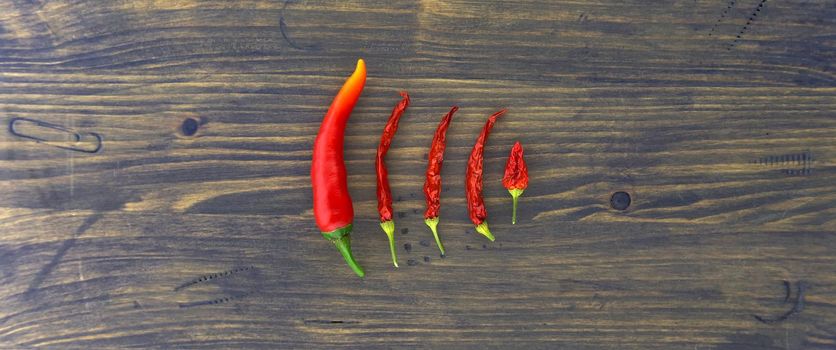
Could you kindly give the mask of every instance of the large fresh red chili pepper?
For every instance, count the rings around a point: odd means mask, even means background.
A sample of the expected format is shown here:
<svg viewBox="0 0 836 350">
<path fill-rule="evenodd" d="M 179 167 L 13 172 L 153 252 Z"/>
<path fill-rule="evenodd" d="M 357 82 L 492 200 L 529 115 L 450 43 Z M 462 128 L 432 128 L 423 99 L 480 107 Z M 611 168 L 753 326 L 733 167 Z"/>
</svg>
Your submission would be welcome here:
<svg viewBox="0 0 836 350">
<path fill-rule="evenodd" d="M 445 255 L 445 251 L 437 231 L 437 226 L 439 222 L 439 217 L 441 186 L 442 182 L 441 173 L 444 152 L 446 145 L 446 133 L 451 121 L 453 114 L 458 110 L 458 106 L 453 106 L 449 112 L 443 117 L 437 128 L 432 141 L 430 150 L 428 154 L 428 163 L 424 188 L 427 208 L 425 212 L 425 222 L 432 232 L 443 257 Z"/>
<path fill-rule="evenodd" d="M 487 213 L 482 195 L 483 181 L 483 159 L 484 147 L 490 132 L 497 119 L 508 110 L 502 109 L 489 117 L 474 145 L 469 158 L 467 166 L 465 184 L 466 195 L 469 213 L 471 220 L 476 226 L 476 231 L 480 233 L 492 241 L 496 240 L 489 229 L 486 219 Z"/>
<path fill-rule="evenodd" d="M 512 197 L 513 205 L 512 224 L 515 224 L 518 198 L 524 191 L 527 188 L 529 179 L 528 174 L 528 169 L 524 157 L 524 151 L 521 144 L 518 140 L 512 148 L 508 159 L 506 163 L 505 173 L 502 181 L 504 186 L 508 190 Z"/>
<path fill-rule="evenodd" d="M 311 176 L 313 192 L 314 216 L 323 236 L 333 243 L 356 274 L 362 278 L 365 274 L 363 268 L 357 264 L 351 252 L 350 237 L 354 215 L 352 201 L 347 188 L 347 176 L 343 156 L 344 131 L 351 113 L 364 88 L 366 77 L 366 69 L 364 61 L 360 59 L 353 74 L 349 77 L 334 99 L 324 117 L 314 144 Z"/>
<path fill-rule="evenodd" d="M 398 268 L 394 236 L 395 229 L 393 219 L 392 199 L 391 192 L 388 180 L 388 174 L 385 162 L 385 157 L 390 147 L 393 138 L 398 128 L 399 119 L 409 105 L 409 95 L 405 92 L 401 92 L 402 99 L 394 108 L 386 124 L 382 133 L 377 153 L 375 164 L 377 179 L 377 187 L 378 209 L 380 217 L 380 226 L 386 234 L 389 241 L 391 254 L 394 266 Z"/>
</svg>

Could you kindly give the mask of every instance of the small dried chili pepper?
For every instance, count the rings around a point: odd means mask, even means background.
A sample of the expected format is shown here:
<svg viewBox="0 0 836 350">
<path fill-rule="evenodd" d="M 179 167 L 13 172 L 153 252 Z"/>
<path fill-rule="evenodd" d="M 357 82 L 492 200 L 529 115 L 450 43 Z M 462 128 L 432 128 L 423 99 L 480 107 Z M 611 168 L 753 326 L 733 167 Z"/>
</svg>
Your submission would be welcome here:
<svg viewBox="0 0 836 350">
<path fill-rule="evenodd" d="M 502 109 L 489 117 L 474 145 L 469 158 L 467 166 L 465 184 L 466 195 L 469 213 L 471 220 L 476 226 L 475 230 L 486 237 L 491 241 L 496 240 L 490 231 L 486 220 L 487 214 L 482 194 L 483 182 L 483 159 L 484 147 L 490 132 L 497 119 L 508 110 Z"/>
<path fill-rule="evenodd" d="M 377 151 L 377 155 L 375 165 L 377 177 L 377 187 L 378 209 L 380 217 L 380 226 L 386 234 L 389 241 L 391 254 L 394 266 L 398 268 L 394 236 L 394 229 L 392 202 L 391 192 L 388 180 L 388 173 L 384 159 L 390 147 L 393 138 L 398 128 L 399 119 L 409 105 L 409 95 L 405 92 L 401 92 L 402 99 L 394 108 L 383 131 Z"/>
<path fill-rule="evenodd" d="M 347 186 L 347 176 L 343 156 L 344 132 L 349 117 L 364 87 L 366 78 L 366 69 L 364 61 L 360 59 L 353 74 L 349 77 L 334 99 L 324 117 L 314 144 L 311 171 L 314 216 L 323 236 L 333 243 L 356 274 L 362 278 L 365 274 L 363 268 L 357 264 L 351 252 L 350 237 L 354 215 L 352 203 Z"/>
<path fill-rule="evenodd" d="M 512 148 L 508 159 L 506 163 L 505 173 L 502 181 L 504 186 L 511 194 L 513 202 L 512 224 L 515 224 L 518 198 L 524 191 L 527 188 L 529 179 L 527 166 L 524 157 L 524 151 L 521 144 L 518 140 Z"/>
<path fill-rule="evenodd" d="M 446 145 L 446 132 L 450 124 L 453 114 L 459 109 L 455 105 L 442 119 L 437 128 L 431 144 L 431 148 L 428 155 L 428 164 L 424 189 L 427 208 L 425 212 L 425 222 L 432 232 L 443 257 L 445 255 L 445 251 L 437 231 L 437 226 L 439 222 L 439 217 L 441 186 L 442 182 L 441 173 L 444 152 Z"/>
</svg>

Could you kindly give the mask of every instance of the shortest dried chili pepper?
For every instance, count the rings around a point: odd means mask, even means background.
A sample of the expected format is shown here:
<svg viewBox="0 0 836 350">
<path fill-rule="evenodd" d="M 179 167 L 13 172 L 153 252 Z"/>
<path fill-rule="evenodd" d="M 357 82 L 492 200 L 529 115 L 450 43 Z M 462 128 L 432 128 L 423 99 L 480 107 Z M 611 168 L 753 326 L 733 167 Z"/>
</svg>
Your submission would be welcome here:
<svg viewBox="0 0 836 350">
<path fill-rule="evenodd" d="M 441 186 L 442 182 L 441 173 L 444 152 L 446 145 L 446 133 L 451 121 L 453 114 L 458 110 L 458 106 L 453 106 L 449 112 L 443 117 L 437 128 L 432 141 L 430 150 L 428 154 L 428 163 L 424 188 L 427 208 L 425 212 L 425 222 L 432 232 L 436 242 L 441 252 L 442 257 L 446 255 L 445 251 L 437 231 L 437 226 L 439 222 L 439 217 Z"/>
<path fill-rule="evenodd" d="M 521 144 L 518 140 L 512 148 L 508 159 L 506 163 L 505 173 L 502 181 L 504 186 L 511 194 L 513 201 L 512 225 L 516 223 L 516 216 L 518 199 L 527 187 L 529 178 L 527 166 L 524 157 L 524 151 Z"/>
<path fill-rule="evenodd" d="M 384 128 L 377 151 L 377 155 L 375 164 L 377 179 L 377 186 L 378 208 L 380 219 L 380 225 L 386 234 L 389 241 L 392 260 L 395 267 L 398 267 L 395 244 L 394 233 L 395 228 L 393 220 L 393 214 L 391 190 L 389 185 L 387 168 L 384 159 L 391 145 L 392 140 L 398 128 L 400 118 L 408 106 L 410 101 L 408 94 L 405 91 L 400 93 L 402 99 L 394 108 Z"/>
<path fill-rule="evenodd" d="M 503 108 L 489 117 L 474 145 L 468 160 L 465 179 L 465 188 L 467 203 L 471 220 L 475 226 L 476 231 L 483 235 L 491 241 L 496 240 L 489 229 L 487 221 L 487 212 L 482 195 L 483 181 L 483 167 L 484 147 L 493 126 L 499 117 L 503 115 L 507 110 Z"/>
</svg>

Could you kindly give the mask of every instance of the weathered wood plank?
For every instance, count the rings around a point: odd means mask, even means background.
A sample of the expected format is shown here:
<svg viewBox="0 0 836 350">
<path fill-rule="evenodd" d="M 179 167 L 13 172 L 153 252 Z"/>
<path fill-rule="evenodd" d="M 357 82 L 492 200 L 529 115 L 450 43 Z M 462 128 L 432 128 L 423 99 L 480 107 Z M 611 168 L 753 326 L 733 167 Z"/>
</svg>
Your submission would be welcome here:
<svg viewBox="0 0 836 350">
<path fill-rule="evenodd" d="M 272 348 L 393 347 L 778 349 L 836 347 L 836 281 L 832 273 L 836 251 L 836 77 L 833 73 L 836 6 L 827 1 L 698 1 L 689 2 L 457 1 L 382 2 L 260 1 L 0 2 L 0 114 L 0 244 L 0 348 Z M 367 59 L 370 77 L 348 128 L 346 157 L 357 218 L 353 247 L 369 274 L 363 281 L 353 276 L 313 225 L 309 179 L 310 149 L 323 112 L 358 56 Z M 403 88 L 413 97 L 388 157 L 402 267 L 393 271 L 375 215 L 373 156 L 380 129 Z M 511 111 L 495 127 L 486 152 L 486 200 L 497 243 L 489 244 L 473 232 L 464 207 L 462 179 L 467 155 L 486 116 L 503 106 Z M 438 119 L 455 103 L 461 107 L 448 132 L 441 229 L 449 255 L 442 260 L 422 220 L 424 156 Z M 102 136 L 102 150 L 91 154 L 57 148 L 61 132 L 52 146 L 16 136 L 7 126 L 18 117 Z M 507 151 L 516 139 L 524 143 L 533 181 L 521 201 L 518 226 L 510 226 L 510 199 L 499 182 Z M 627 211 L 612 210 L 608 201 L 614 191 L 628 191 L 632 201 Z M 199 124 L 192 136 L 182 128 L 189 118 Z"/>
</svg>

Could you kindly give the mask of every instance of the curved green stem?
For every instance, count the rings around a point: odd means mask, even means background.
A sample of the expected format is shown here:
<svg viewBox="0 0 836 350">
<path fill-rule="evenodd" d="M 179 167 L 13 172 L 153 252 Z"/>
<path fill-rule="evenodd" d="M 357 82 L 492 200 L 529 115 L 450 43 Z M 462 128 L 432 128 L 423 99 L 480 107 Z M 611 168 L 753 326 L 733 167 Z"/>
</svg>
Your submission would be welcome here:
<svg viewBox="0 0 836 350">
<path fill-rule="evenodd" d="M 390 220 L 379 223 L 381 227 L 388 237 L 391 254 L 392 260 L 395 267 L 399 267 L 397 260 L 396 251 L 395 241 L 394 236 L 394 231 L 395 229 L 393 220 Z"/>
<path fill-rule="evenodd" d="M 512 220 L 512 224 L 516 224 L 516 216 L 518 199 L 522 194 L 524 191 L 524 189 L 510 189 L 508 190 L 512 197 L 513 205 Z"/>
<path fill-rule="evenodd" d="M 445 251 L 437 231 L 437 226 L 439 222 L 439 217 L 433 217 L 435 218 L 425 219 L 425 221 L 426 225 L 430 228 L 434 236 L 436 242 L 440 250 L 441 254 L 442 257 L 446 255 Z"/>
<path fill-rule="evenodd" d="M 491 241 L 495 241 L 495 238 L 490 231 L 488 225 L 487 221 L 483 221 L 483 222 L 475 227 L 476 231 L 483 235 Z"/>
<path fill-rule="evenodd" d="M 344 258 L 346 262 L 356 274 L 360 277 L 364 277 L 365 273 L 362 267 L 357 263 L 352 254 L 350 242 L 350 235 L 346 234 L 332 241 L 336 247 L 340 252 Z"/>
</svg>

